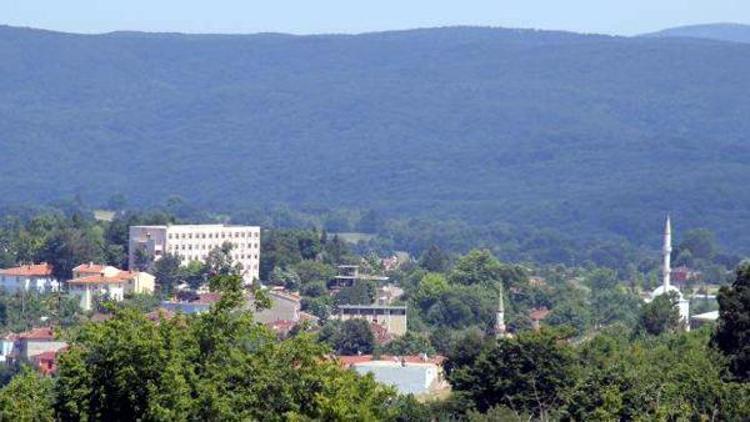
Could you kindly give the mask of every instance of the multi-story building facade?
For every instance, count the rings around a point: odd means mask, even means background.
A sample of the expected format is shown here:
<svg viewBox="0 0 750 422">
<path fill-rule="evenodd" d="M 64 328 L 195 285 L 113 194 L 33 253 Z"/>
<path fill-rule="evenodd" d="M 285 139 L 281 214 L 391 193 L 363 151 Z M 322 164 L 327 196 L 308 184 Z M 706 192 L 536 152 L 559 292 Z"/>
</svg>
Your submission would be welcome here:
<svg viewBox="0 0 750 422">
<path fill-rule="evenodd" d="M 330 318 L 344 321 L 354 319 L 363 319 L 369 322 L 378 324 L 386 329 L 388 333 L 396 336 L 400 336 L 405 334 L 407 330 L 407 306 L 362 305 L 338 305 L 338 312 L 334 312 Z"/>
<path fill-rule="evenodd" d="M 86 311 L 92 310 L 98 298 L 105 298 L 115 301 L 122 301 L 129 294 L 153 294 L 155 289 L 155 277 L 145 272 L 131 271 L 123 271 L 114 267 L 90 263 L 81 265 L 73 269 L 73 278 L 67 282 L 69 294 L 79 298 L 80 307 Z"/>
<path fill-rule="evenodd" d="M 136 254 L 139 249 L 148 256 L 156 260 L 167 254 L 179 256 L 184 266 L 192 261 L 204 262 L 212 250 L 219 247 L 228 242 L 233 246 L 231 254 L 234 261 L 241 264 L 245 281 L 249 283 L 259 279 L 260 255 L 260 226 L 199 225 L 167 225 L 165 226 L 131 226 L 129 230 L 129 266 L 131 270 L 137 269 Z"/>
<path fill-rule="evenodd" d="M 4 269 L 0 269 L 0 286 L 4 291 L 13 293 L 22 290 L 27 291 L 34 289 L 41 293 L 51 291 L 55 291 L 59 288 L 59 284 L 53 275 L 53 267 L 45 262 L 41 264 L 25 265 L 13 268 Z"/>
</svg>

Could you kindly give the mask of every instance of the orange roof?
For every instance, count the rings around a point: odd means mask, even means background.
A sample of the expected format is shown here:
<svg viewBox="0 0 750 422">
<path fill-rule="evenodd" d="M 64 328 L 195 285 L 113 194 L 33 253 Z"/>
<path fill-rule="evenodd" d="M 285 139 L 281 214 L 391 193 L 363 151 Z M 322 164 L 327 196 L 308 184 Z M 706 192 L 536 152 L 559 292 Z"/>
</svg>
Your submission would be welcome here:
<svg viewBox="0 0 750 422">
<path fill-rule="evenodd" d="M 54 340 L 54 332 L 52 327 L 39 327 L 37 328 L 32 328 L 31 330 L 18 334 L 18 339 L 37 340 Z"/>
<path fill-rule="evenodd" d="M 137 273 L 129 271 L 121 271 L 118 275 L 111 277 L 107 277 L 101 274 L 91 275 L 81 277 L 74 279 L 68 281 L 69 284 L 73 284 L 112 283 L 123 283 L 133 279 Z"/>
<path fill-rule="evenodd" d="M 5 269 L 0 270 L 0 274 L 4 275 L 13 276 L 20 276 L 43 277 L 52 275 L 52 265 L 45 263 L 39 264 L 34 264 Z"/>
<path fill-rule="evenodd" d="M 82 264 L 74 268 L 72 272 L 76 272 L 88 274 L 98 274 L 102 273 L 107 266 L 98 264 L 89 263 L 87 264 Z"/>
</svg>

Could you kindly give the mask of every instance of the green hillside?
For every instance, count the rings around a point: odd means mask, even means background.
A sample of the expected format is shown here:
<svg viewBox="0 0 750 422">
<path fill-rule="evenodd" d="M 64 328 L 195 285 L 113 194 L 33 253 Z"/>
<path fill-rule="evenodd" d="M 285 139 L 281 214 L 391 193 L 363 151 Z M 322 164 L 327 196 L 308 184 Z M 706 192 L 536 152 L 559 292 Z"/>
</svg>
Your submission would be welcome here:
<svg viewBox="0 0 750 422">
<path fill-rule="evenodd" d="M 83 36 L 0 26 L 0 205 L 41 202 L 79 194 L 90 203 L 103 203 L 112 193 L 121 192 L 135 205 L 161 203 L 171 194 L 180 195 L 198 206 L 223 211 L 274 204 L 378 209 L 386 216 L 422 215 L 462 218 L 474 224 L 503 223 L 519 226 L 551 227 L 573 236 L 625 236 L 638 241 L 658 233 L 665 212 L 671 211 L 682 227 L 706 226 L 716 231 L 724 242 L 748 251 L 744 229 L 750 225 L 750 95 L 750 45 L 683 38 L 628 38 L 539 31 L 479 28 L 444 28 L 347 36 L 233 35 L 192 35 L 125 33 Z"/>
</svg>

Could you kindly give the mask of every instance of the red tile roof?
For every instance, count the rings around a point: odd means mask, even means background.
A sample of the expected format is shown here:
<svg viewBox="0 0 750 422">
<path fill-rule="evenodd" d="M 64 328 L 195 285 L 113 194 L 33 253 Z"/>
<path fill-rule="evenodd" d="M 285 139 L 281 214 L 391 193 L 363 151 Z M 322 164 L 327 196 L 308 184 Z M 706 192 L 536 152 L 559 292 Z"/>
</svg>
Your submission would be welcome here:
<svg viewBox="0 0 750 422">
<path fill-rule="evenodd" d="M 74 272 L 89 274 L 98 274 L 102 273 L 107 266 L 98 264 L 89 263 L 87 264 L 82 264 L 74 268 L 73 271 Z"/>
<path fill-rule="evenodd" d="M 52 327 L 39 327 L 37 328 L 32 328 L 31 330 L 18 334 L 18 338 L 22 340 L 24 339 L 29 340 L 53 340 L 55 336 L 54 335 L 54 331 Z"/>
<path fill-rule="evenodd" d="M 0 274 L 10 276 L 18 276 L 41 277 L 51 276 L 53 267 L 49 264 L 45 263 L 39 264 L 34 264 L 5 269 L 0 270 Z"/>
<path fill-rule="evenodd" d="M 137 272 L 126 271 L 122 271 L 115 276 L 111 277 L 107 277 L 101 274 L 89 275 L 70 280 L 67 282 L 70 284 L 81 284 L 104 283 L 123 283 L 132 280 L 137 274 Z"/>
<path fill-rule="evenodd" d="M 59 353 L 65 350 L 65 348 L 55 351 L 49 351 L 38 354 L 31 357 L 32 361 L 36 367 L 42 374 L 47 375 L 53 374 L 56 370 L 56 361 L 58 353 Z"/>
</svg>

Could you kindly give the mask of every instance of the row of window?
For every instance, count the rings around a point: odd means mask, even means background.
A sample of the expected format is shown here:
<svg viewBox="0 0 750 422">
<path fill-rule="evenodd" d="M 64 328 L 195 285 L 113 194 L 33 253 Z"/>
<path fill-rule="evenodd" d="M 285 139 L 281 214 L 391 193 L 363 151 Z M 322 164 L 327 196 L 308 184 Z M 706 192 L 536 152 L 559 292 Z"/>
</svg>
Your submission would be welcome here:
<svg viewBox="0 0 750 422">
<path fill-rule="evenodd" d="M 186 250 L 210 250 L 217 246 L 214 245 L 198 244 L 193 245 L 193 244 L 184 245 L 186 244 L 176 245 L 173 244 L 168 246 L 169 251 Z M 246 246 L 251 249 L 258 249 L 259 247 L 258 243 L 252 244 L 248 243 Z M 244 244 L 240 244 L 234 243 L 232 247 L 240 248 L 246 245 Z"/>
<path fill-rule="evenodd" d="M 248 232 L 218 232 L 216 233 L 168 233 L 168 239 L 207 239 L 205 238 L 212 239 L 238 238 L 253 237 L 258 238 L 260 233 L 256 232 L 252 233 Z"/>
<path fill-rule="evenodd" d="M 184 261 L 202 261 L 206 259 L 207 255 L 188 255 L 180 254 L 179 257 Z M 250 259 L 252 255 L 236 255 L 232 257 L 236 260 Z M 254 264 L 252 269 L 258 269 L 258 265 Z M 256 260 L 258 257 L 256 254 L 254 257 Z"/>
</svg>

